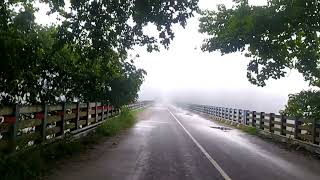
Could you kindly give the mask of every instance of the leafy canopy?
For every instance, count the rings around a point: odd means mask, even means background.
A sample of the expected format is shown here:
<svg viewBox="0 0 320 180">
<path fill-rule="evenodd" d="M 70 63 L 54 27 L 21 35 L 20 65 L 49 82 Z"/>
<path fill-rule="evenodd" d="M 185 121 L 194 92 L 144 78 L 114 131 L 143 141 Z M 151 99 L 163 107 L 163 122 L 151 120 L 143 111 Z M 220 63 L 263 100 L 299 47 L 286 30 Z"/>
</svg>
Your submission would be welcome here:
<svg viewBox="0 0 320 180">
<path fill-rule="evenodd" d="M 289 99 L 285 109 L 284 113 L 297 117 L 302 117 L 311 119 L 315 119 L 319 120 L 320 114 L 320 103 L 319 105 L 320 99 L 320 91 L 310 90 L 306 91 L 301 91 L 300 93 L 296 94 L 289 95 Z"/>
<path fill-rule="evenodd" d="M 287 68 L 292 69 L 297 69 L 311 85 L 320 87 L 320 66 L 319 61 L 320 41 L 319 37 L 320 23 L 320 1 L 316 0 L 268 0 L 268 5 L 264 6 L 250 6 L 247 0 L 234 0 L 236 4 L 233 8 L 228 9 L 223 5 L 219 5 L 217 11 L 203 11 L 200 20 L 200 32 L 210 35 L 204 42 L 201 50 L 210 52 L 217 50 L 224 54 L 240 51 L 245 53 L 245 55 L 251 59 L 247 69 L 248 70 L 247 77 L 251 83 L 261 86 L 265 86 L 265 81 L 270 78 L 277 79 L 285 76 Z"/>
<path fill-rule="evenodd" d="M 138 69 L 128 60 L 127 51 L 137 45 L 146 46 L 148 51 L 158 50 L 160 44 L 167 48 L 174 37 L 172 29 L 172 24 L 186 25 L 186 20 L 191 17 L 197 6 L 198 0 L 96 0 L 89 1 L 81 0 L 66 1 L 62 0 L 39 0 L 40 3 L 50 5 L 50 13 L 57 12 L 61 17 L 60 23 L 48 27 L 37 24 L 34 15 L 38 10 L 33 6 L 37 1 L 29 0 L 0 1 L 0 104 L 24 103 L 28 104 L 41 103 L 55 103 L 61 96 L 67 101 L 109 101 L 118 106 L 129 103 L 135 100 L 146 73 L 143 69 Z M 160 36 L 156 37 L 144 34 L 143 28 L 150 23 L 156 25 Z M 65 9 L 66 3 L 70 4 L 70 9 Z"/>
</svg>

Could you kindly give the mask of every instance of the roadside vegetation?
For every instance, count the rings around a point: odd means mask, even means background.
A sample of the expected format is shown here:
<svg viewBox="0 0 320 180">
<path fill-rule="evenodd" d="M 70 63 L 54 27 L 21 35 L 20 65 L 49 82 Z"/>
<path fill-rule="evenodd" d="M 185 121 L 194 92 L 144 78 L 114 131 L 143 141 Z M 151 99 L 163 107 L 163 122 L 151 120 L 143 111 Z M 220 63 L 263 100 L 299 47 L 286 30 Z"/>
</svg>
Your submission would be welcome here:
<svg viewBox="0 0 320 180">
<path fill-rule="evenodd" d="M 279 79 L 285 77 L 292 70 L 298 71 L 310 85 L 310 90 L 304 90 L 299 93 L 289 95 L 289 100 L 283 112 L 285 115 L 292 116 L 299 118 L 313 119 L 320 120 L 320 107 L 319 103 L 320 95 L 320 38 L 320 18 L 319 14 L 320 8 L 320 3 L 316 0 L 290 0 L 286 1 L 272 0 L 268 0 L 268 4 L 261 6 L 253 5 L 247 0 L 234 0 L 235 3 L 233 7 L 228 7 L 222 4 L 218 6 L 217 10 L 204 10 L 201 12 L 200 25 L 200 32 L 208 35 L 202 46 L 202 50 L 210 52 L 219 51 L 222 55 L 237 52 L 242 52 L 250 61 L 247 67 L 247 77 L 250 82 L 258 86 L 266 86 L 268 79 Z"/>
<path fill-rule="evenodd" d="M 249 126 L 245 126 L 240 124 L 235 126 L 236 128 L 241 130 L 249 134 L 254 135 L 258 135 L 259 129 L 254 127 Z"/>
<path fill-rule="evenodd" d="M 86 136 L 79 139 L 75 139 L 70 136 L 66 136 L 65 138 L 54 143 L 40 146 L 30 149 L 22 151 L 9 155 L 0 154 L 0 170 L 1 180 L 11 180 L 34 179 L 40 179 L 40 177 L 49 172 L 49 170 L 53 168 L 56 161 L 63 158 L 67 158 L 80 153 L 86 150 L 90 147 L 100 142 L 105 139 L 105 137 L 115 136 L 123 130 L 131 127 L 135 124 L 137 116 L 143 109 L 134 110 L 130 111 L 128 108 L 123 108 L 120 115 L 116 117 L 110 119 L 105 122 L 99 126 L 96 130 L 91 132 Z"/>
<path fill-rule="evenodd" d="M 135 119 L 136 114 L 141 110 L 131 111 L 127 110 L 129 109 L 122 109 L 121 111 L 121 115 L 110 120 L 106 122 L 101 125 L 96 129 L 96 133 L 97 135 L 106 136 L 113 136 L 119 133 L 121 130 L 132 127 L 134 125 L 136 118 Z"/>
</svg>

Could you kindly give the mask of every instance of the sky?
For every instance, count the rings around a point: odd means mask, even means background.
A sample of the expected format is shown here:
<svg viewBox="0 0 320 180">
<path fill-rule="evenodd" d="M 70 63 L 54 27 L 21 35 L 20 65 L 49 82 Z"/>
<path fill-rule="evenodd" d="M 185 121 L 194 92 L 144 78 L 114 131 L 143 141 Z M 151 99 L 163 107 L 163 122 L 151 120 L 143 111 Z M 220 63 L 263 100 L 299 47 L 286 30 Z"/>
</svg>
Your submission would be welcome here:
<svg viewBox="0 0 320 180">
<path fill-rule="evenodd" d="M 289 71 L 286 77 L 279 80 L 269 80 L 266 87 L 258 87 L 249 83 L 246 76 L 246 71 L 249 60 L 239 53 L 235 53 L 221 56 L 219 52 L 210 53 L 201 51 L 200 48 L 205 35 L 198 32 L 198 14 L 189 20 L 187 26 L 184 30 L 181 26 L 174 26 L 175 38 L 170 45 L 169 50 L 162 49 L 158 52 L 148 53 L 144 47 L 136 47 L 129 53 L 133 56 L 138 53 L 140 57 L 135 59 L 135 65 L 146 70 L 148 74 L 147 75 L 139 93 L 139 100 L 162 100 L 179 102 L 204 104 L 217 106 L 252 110 L 268 112 L 277 112 L 283 108 L 288 99 L 288 94 L 297 93 L 304 89 L 309 89 L 308 83 L 304 81 L 302 75 L 294 70 Z M 208 9 L 215 10 L 217 4 L 225 4 L 228 8 L 233 6 L 232 0 L 200 0 L 199 5 L 201 9 Z M 36 16 L 37 23 L 48 24 L 52 23 L 45 14 L 50 8 L 39 5 L 40 9 Z M 262 5 L 266 4 L 266 0 L 249 0 L 249 3 L 256 5 Z M 157 33 L 154 26 L 148 25 L 145 30 L 148 33 L 153 34 Z M 56 19 L 51 17 L 49 19 Z"/>
<path fill-rule="evenodd" d="M 199 50 L 205 35 L 198 32 L 198 15 L 188 20 L 188 26 L 184 29 L 177 26 L 174 28 L 175 38 L 171 44 L 169 50 L 161 50 L 161 52 L 147 53 L 144 48 L 138 47 L 133 50 L 132 54 L 136 53 L 140 54 L 140 58 L 135 60 L 135 64 L 139 67 L 145 69 L 148 73 L 139 93 L 140 100 L 161 99 L 189 103 L 195 103 L 226 107 L 245 109 L 268 112 L 277 112 L 283 108 L 288 99 L 288 94 L 297 93 L 304 89 L 308 89 L 308 84 L 298 72 L 294 70 L 289 71 L 286 77 L 279 80 L 271 80 L 267 81 L 267 86 L 261 88 L 249 83 L 246 76 L 246 70 L 249 59 L 239 53 L 235 53 L 221 56 L 219 52 L 208 53 Z M 232 0 L 200 0 L 200 8 L 215 9 L 217 4 L 225 3 L 228 8 L 232 6 Z M 267 4 L 265 0 L 250 0 L 250 4 L 261 5 Z M 155 31 L 153 27 L 149 27 L 146 29 L 152 33 Z"/>
</svg>

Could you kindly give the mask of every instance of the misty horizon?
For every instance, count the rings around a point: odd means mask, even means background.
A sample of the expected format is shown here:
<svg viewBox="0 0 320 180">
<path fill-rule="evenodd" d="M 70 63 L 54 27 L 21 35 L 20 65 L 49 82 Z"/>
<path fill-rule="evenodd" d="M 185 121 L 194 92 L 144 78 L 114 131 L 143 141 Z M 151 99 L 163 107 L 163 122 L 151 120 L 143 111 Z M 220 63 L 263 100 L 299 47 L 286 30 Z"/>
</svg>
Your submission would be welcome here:
<svg viewBox="0 0 320 180">
<path fill-rule="evenodd" d="M 199 27 L 198 14 L 194 17 L 189 19 L 185 29 L 178 26 L 174 26 L 175 37 L 169 47 L 169 50 L 163 49 L 159 52 L 147 53 L 144 47 L 137 47 L 131 51 L 132 55 L 139 54 L 139 58 L 135 59 L 135 64 L 140 68 L 145 69 L 148 73 L 139 93 L 139 99 L 143 100 L 162 99 L 176 102 L 195 103 L 252 110 L 277 113 L 282 110 L 287 102 L 289 94 L 293 94 L 310 88 L 309 84 L 305 81 L 302 75 L 295 70 L 287 70 L 288 74 L 284 77 L 278 80 L 269 79 L 265 87 L 258 87 L 250 83 L 246 77 L 247 69 L 247 65 L 250 59 L 244 57 L 244 54 L 238 53 L 227 54 L 222 56 L 219 52 L 210 53 L 199 50 L 203 40 L 207 36 L 198 32 Z M 200 0 L 199 5 L 201 9 L 215 9 L 217 4 L 224 3 L 228 8 L 233 5 L 232 0 L 224 1 L 220 1 Z M 148 25 L 146 31 L 151 34 L 157 34 L 156 29 L 153 25 Z M 263 5 L 267 1 L 250 1 L 252 4 Z"/>
</svg>

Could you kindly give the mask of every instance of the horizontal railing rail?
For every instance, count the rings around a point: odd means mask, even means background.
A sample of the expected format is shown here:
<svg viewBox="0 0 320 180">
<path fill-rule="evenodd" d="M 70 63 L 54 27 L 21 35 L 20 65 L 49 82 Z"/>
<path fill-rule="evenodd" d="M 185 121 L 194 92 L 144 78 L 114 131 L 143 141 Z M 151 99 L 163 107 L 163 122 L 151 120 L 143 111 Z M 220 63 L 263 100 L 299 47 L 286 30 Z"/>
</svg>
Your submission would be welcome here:
<svg viewBox="0 0 320 180">
<path fill-rule="evenodd" d="M 62 138 L 67 134 L 74 135 L 81 132 L 89 130 L 105 121 L 109 118 L 116 116 L 120 113 L 120 109 L 109 105 L 105 105 L 99 102 L 91 102 L 89 103 L 64 103 L 57 105 L 43 105 L 25 106 L 17 105 L 13 107 L 0 107 L 0 152 L 10 152 L 40 144 L 51 142 Z M 144 101 L 126 105 L 130 109 L 134 109 L 141 108 L 151 103 L 151 101 Z"/>
<path fill-rule="evenodd" d="M 307 119 L 291 117 L 284 115 L 280 115 L 278 114 L 261 112 L 239 109 L 220 107 L 213 106 L 192 104 L 184 105 L 188 109 L 206 114 L 212 116 L 218 120 L 227 120 L 241 124 L 254 127 L 271 133 L 284 136 L 291 139 L 294 139 L 310 143 L 319 146 L 320 142 L 320 123 L 314 119 Z"/>
</svg>

